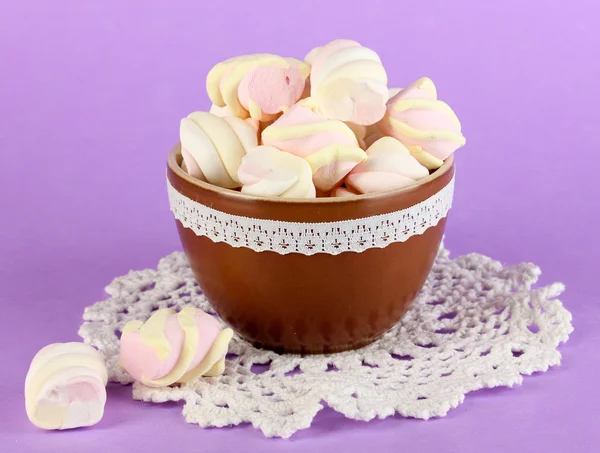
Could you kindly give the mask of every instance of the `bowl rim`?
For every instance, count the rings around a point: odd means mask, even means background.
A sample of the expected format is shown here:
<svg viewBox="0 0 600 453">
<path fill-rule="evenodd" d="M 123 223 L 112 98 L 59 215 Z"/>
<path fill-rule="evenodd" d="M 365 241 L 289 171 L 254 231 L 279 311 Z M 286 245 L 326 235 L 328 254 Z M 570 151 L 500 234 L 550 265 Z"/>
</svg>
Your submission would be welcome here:
<svg viewBox="0 0 600 453">
<path fill-rule="evenodd" d="M 350 197 L 294 198 L 271 197 L 250 195 L 230 189 L 223 188 L 198 179 L 191 176 L 181 168 L 179 163 L 182 159 L 181 150 L 181 143 L 177 142 L 169 152 L 167 162 L 168 168 L 172 171 L 175 176 L 200 189 L 234 200 L 265 201 L 286 204 L 292 204 L 305 203 L 314 204 L 334 204 L 354 202 L 358 200 L 370 200 L 389 197 L 389 196 L 412 192 L 421 187 L 427 185 L 441 177 L 454 168 L 454 155 L 452 154 L 444 161 L 443 165 L 426 177 L 411 185 L 404 188 L 358 195 Z"/>
</svg>

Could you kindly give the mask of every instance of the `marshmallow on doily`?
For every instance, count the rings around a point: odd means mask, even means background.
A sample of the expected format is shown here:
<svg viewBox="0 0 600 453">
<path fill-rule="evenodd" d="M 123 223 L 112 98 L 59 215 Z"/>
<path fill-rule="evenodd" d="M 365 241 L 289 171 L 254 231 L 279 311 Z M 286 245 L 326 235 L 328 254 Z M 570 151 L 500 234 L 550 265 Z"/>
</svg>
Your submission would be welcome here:
<svg viewBox="0 0 600 453">
<path fill-rule="evenodd" d="M 254 54 L 232 58 L 217 64 L 210 71 L 207 77 L 206 85 L 209 97 L 215 106 L 220 107 L 227 106 L 234 115 L 243 119 L 250 117 L 260 121 L 268 121 L 274 119 L 284 110 L 290 107 L 299 100 L 303 92 L 310 68 L 307 64 L 299 60 L 268 54 Z"/>
<path fill-rule="evenodd" d="M 103 359 L 95 349 L 83 343 L 71 342 L 51 344 L 41 349 L 32 360 L 25 382 L 25 392 L 26 410 L 29 420 L 37 427 L 48 430 L 61 430 L 94 425 L 102 419 L 106 400 L 107 371 Z"/>
<path fill-rule="evenodd" d="M 258 145 L 257 130 L 245 121 L 233 116 L 220 117 L 206 112 L 194 112 L 181 120 L 180 129 L 180 136 L 183 160 L 188 173 L 196 178 L 224 188 L 236 188 L 240 186 L 237 173 L 242 158 L 247 151 Z"/>
<path fill-rule="evenodd" d="M 159 387 L 171 385 L 175 383 L 186 383 L 201 376 L 216 376 L 223 373 L 225 366 L 225 357 L 233 332 L 230 328 L 222 329 L 215 318 L 192 306 L 186 306 L 178 314 L 167 308 L 156 311 L 145 323 L 141 321 L 131 321 L 125 325 L 120 342 L 120 365 L 136 380 L 150 387 Z"/>
<path fill-rule="evenodd" d="M 308 98 L 296 104 L 262 132 L 262 144 L 302 157 L 308 161 L 313 171 L 313 182 L 319 191 L 328 192 L 341 183 L 344 177 L 360 162 L 366 159 L 366 153 L 358 146 L 358 141 L 353 131 L 342 121 L 325 118 L 317 113 L 312 98 Z"/>
<path fill-rule="evenodd" d="M 250 195 L 291 198 L 315 198 L 316 192 L 312 179 L 312 170 L 308 162 L 302 158 L 269 146 L 259 146 L 247 154 L 243 159 L 238 172 L 239 178 L 243 184 L 242 192 Z"/>
<path fill-rule="evenodd" d="M 386 72 L 377 53 L 351 40 L 337 39 L 320 48 L 314 49 L 304 58 L 312 63 L 310 76 L 311 90 L 311 96 L 315 99 L 318 110 L 326 117 L 343 121 L 348 121 L 360 125 L 370 125 L 376 123 L 384 116 L 386 109 L 385 105 L 389 97 Z"/>
<path fill-rule="evenodd" d="M 461 132 L 461 124 L 453 110 L 444 102 L 437 99 L 437 92 L 434 84 L 429 78 L 423 77 L 406 87 L 388 101 L 386 114 L 378 124 L 383 134 L 394 137 L 404 144 L 415 158 L 423 165 L 431 170 L 439 168 L 452 153 L 467 142 Z"/>
<path fill-rule="evenodd" d="M 346 185 L 363 194 L 397 189 L 406 187 L 429 175 L 429 171 L 417 161 L 399 141 L 391 137 L 382 137 L 369 147 L 366 152 L 368 156 L 367 160 L 356 166 L 348 175 L 345 181 Z"/>
</svg>

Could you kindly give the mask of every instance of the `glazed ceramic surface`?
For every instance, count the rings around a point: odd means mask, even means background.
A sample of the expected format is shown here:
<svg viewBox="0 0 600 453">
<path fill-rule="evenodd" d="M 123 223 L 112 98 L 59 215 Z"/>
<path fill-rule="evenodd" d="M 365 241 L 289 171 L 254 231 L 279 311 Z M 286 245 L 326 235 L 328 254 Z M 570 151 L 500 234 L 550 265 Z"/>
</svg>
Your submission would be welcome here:
<svg viewBox="0 0 600 453">
<path fill-rule="evenodd" d="M 326 353 L 358 348 L 374 341 L 401 319 L 420 290 L 431 268 L 443 235 L 446 218 L 442 218 L 437 224 L 403 242 L 394 242 L 383 248 L 373 248 L 360 252 L 346 252 L 336 255 L 320 253 L 309 256 L 299 253 L 281 254 L 271 251 L 255 251 L 249 248 L 239 248 L 198 235 L 177 220 L 177 226 L 183 247 L 192 269 L 207 298 L 222 318 L 245 339 L 261 347 L 289 353 Z M 434 196 L 451 182 L 454 174 L 454 162 L 451 156 L 441 168 L 415 185 L 401 190 L 349 198 L 320 198 L 308 200 L 270 199 L 247 196 L 235 191 L 219 188 L 190 177 L 182 170 L 180 148 L 178 144 L 169 154 L 167 176 L 174 189 L 190 199 L 224 213 L 251 218 L 306 223 L 333 222 L 364 218 L 403 210 Z"/>
</svg>

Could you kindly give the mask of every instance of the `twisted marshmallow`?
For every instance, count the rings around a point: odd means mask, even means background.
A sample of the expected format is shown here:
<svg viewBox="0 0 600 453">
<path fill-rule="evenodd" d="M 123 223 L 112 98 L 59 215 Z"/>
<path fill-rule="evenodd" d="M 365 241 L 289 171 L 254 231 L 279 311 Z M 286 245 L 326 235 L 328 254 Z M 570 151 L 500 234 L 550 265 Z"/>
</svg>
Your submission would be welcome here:
<svg viewBox="0 0 600 453">
<path fill-rule="evenodd" d="M 107 371 L 100 354 L 92 347 L 82 343 L 73 342 L 52 344 L 45 347 L 38 352 L 33 359 L 26 377 L 25 388 L 26 411 L 30 421 L 39 428 L 50 430 L 61 430 L 94 425 L 100 421 L 103 415 L 106 398 Z"/>
<path fill-rule="evenodd" d="M 313 100 L 309 98 L 298 103 L 262 132 L 262 143 L 306 159 L 312 168 L 314 184 L 319 191 L 328 192 L 339 184 L 354 166 L 366 159 L 366 153 L 359 148 L 357 138 L 350 128 L 341 121 L 324 118 L 316 112 Z"/>
<path fill-rule="evenodd" d="M 399 141 L 391 137 L 382 137 L 367 149 L 368 159 L 354 168 L 347 177 L 345 181 L 346 185 L 363 194 L 398 189 L 411 185 L 420 179 L 429 175 L 429 171 L 417 161 Z"/>
<path fill-rule="evenodd" d="M 178 314 L 169 308 L 157 310 L 146 322 L 134 321 L 127 323 L 123 330 L 120 346 L 120 364 L 134 379 L 150 387 L 167 386 L 176 383 L 186 383 L 200 376 L 215 376 L 223 373 L 228 345 L 233 335 L 232 330 L 228 328 L 221 330 L 219 324 L 213 317 L 194 307 L 186 306 Z"/>
<path fill-rule="evenodd" d="M 237 173 L 242 158 L 248 150 L 256 146 L 258 141 L 257 130 L 245 121 L 233 116 L 226 116 L 222 118 L 208 112 L 195 112 L 180 121 L 180 136 L 182 151 L 182 155 L 187 171 L 190 175 L 214 185 L 226 188 L 238 188 L 240 184 Z"/>
<path fill-rule="evenodd" d="M 307 57 L 312 62 L 310 79 L 311 85 L 311 95 L 315 100 L 319 111 L 326 117 L 343 121 L 348 121 L 361 125 L 371 125 L 380 120 L 385 114 L 385 105 L 389 97 L 387 86 L 387 75 L 379 57 L 375 52 L 352 40 L 334 40 L 318 50 L 313 49 Z"/>
<path fill-rule="evenodd" d="M 403 143 L 420 163 L 429 169 L 435 169 L 440 167 L 445 159 L 457 149 L 464 145 L 466 141 L 461 132 L 461 124 L 454 112 L 447 104 L 437 99 L 436 89 L 432 81 L 427 78 L 422 78 L 409 85 L 388 101 L 386 114 L 378 124 L 384 135 L 388 135 L 396 138 Z"/>
<path fill-rule="evenodd" d="M 310 166 L 304 159 L 269 146 L 259 146 L 245 156 L 239 169 L 239 178 L 243 184 L 242 192 L 250 195 L 291 198 L 313 198 L 317 195 L 312 179 L 312 170 Z"/>
<path fill-rule="evenodd" d="M 310 68 L 306 63 L 292 58 L 284 58 L 269 54 L 255 54 L 229 59 L 214 66 L 208 74 L 206 83 L 208 94 L 213 104 L 219 107 L 227 106 L 234 115 L 243 119 L 250 117 L 257 120 L 266 121 L 274 119 L 277 115 L 297 102 L 303 91 Z"/>
</svg>

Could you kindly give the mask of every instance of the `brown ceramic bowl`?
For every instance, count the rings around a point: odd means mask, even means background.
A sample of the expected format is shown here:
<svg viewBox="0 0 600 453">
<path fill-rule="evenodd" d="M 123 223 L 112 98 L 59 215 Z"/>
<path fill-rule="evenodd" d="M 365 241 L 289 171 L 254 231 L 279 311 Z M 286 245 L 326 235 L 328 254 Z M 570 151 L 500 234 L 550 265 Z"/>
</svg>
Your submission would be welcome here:
<svg viewBox="0 0 600 453">
<path fill-rule="evenodd" d="M 430 271 L 441 241 L 446 221 L 445 216 L 435 225 L 403 242 L 393 242 L 382 248 L 370 248 L 361 252 L 344 252 L 336 255 L 320 253 L 309 256 L 299 253 L 281 254 L 271 251 L 257 251 L 244 247 L 236 247 L 200 236 L 177 220 L 178 232 L 190 265 L 205 295 L 222 319 L 244 338 L 257 346 L 288 353 L 325 353 L 354 349 L 373 342 L 401 319 L 422 287 Z M 454 176 L 454 162 L 451 156 L 441 168 L 415 185 L 405 189 L 350 198 L 324 198 L 301 200 L 253 197 L 208 184 L 191 177 L 181 169 L 180 144 L 170 151 L 167 175 L 169 182 L 176 191 L 188 198 L 218 211 L 249 218 L 312 223 L 345 221 L 390 213 L 408 208 L 433 196 L 449 184 Z"/>
</svg>

